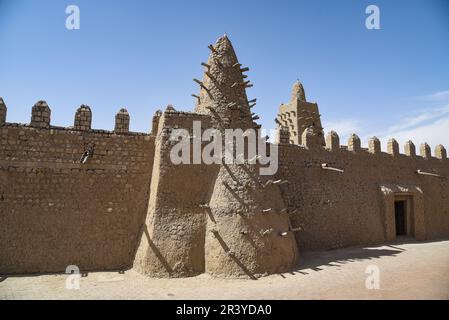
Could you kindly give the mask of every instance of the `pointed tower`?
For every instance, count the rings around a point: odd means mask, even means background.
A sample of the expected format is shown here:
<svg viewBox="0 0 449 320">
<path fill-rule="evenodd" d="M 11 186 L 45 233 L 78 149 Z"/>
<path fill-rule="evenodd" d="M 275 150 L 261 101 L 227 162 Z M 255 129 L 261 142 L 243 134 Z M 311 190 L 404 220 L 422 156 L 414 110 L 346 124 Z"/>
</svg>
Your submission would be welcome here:
<svg viewBox="0 0 449 320">
<path fill-rule="evenodd" d="M 243 68 L 238 60 L 232 45 L 226 34 L 218 39 L 215 45 L 210 45 L 209 48 L 211 52 L 207 63 L 202 63 L 205 69 L 203 80 L 194 79 L 200 86 L 200 93 L 197 97 L 197 101 L 195 109 L 195 113 L 210 114 L 217 126 L 221 127 L 225 124 L 232 124 L 232 127 L 244 129 L 256 127 L 256 125 L 253 121 L 248 100 L 245 89 L 252 86 L 243 73 L 250 68 Z"/>
<path fill-rule="evenodd" d="M 302 140 L 302 135 L 305 130 L 311 128 L 313 132 L 318 138 L 321 144 L 325 146 L 324 134 L 321 122 L 318 106 L 316 103 L 307 102 L 304 88 L 301 82 L 298 80 L 293 84 L 290 104 L 280 104 L 279 111 L 276 121 L 278 125 L 288 127 L 290 134 L 290 144 L 305 144 Z"/>
<path fill-rule="evenodd" d="M 218 276 L 244 276 L 254 278 L 262 275 L 290 270 L 296 264 L 298 257 L 297 244 L 281 194 L 279 184 L 273 177 L 259 175 L 260 164 L 246 159 L 245 163 L 221 164 L 210 201 L 207 205 L 208 214 L 205 244 L 205 260 L 206 272 Z M 230 40 L 226 35 L 218 39 L 214 46 L 210 46 L 211 54 L 207 63 L 203 64 L 206 68 L 203 81 L 197 81 L 201 87 L 195 110 L 199 113 L 210 114 L 215 127 L 221 131 L 227 128 L 247 130 L 258 128 L 254 121 L 258 117 L 251 114 L 250 105 L 246 93 L 246 88 L 251 86 L 243 73 L 249 68 L 243 68 L 238 61 Z M 226 148 L 236 150 L 235 141 L 226 144 Z M 267 144 L 257 131 L 256 136 L 260 143 Z M 248 157 L 248 144 L 242 157 Z"/>
</svg>

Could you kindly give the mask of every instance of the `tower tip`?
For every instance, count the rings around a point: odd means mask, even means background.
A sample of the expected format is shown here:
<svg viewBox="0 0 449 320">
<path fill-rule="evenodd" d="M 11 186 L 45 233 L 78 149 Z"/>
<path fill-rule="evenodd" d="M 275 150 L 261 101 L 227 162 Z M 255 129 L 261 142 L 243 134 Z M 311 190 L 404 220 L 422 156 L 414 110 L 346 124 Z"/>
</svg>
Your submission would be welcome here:
<svg viewBox="0 0 449 320">
<path fill-rule="evenodd" d="M 305 92 L 304 88 L 302 84 L 298 78 L 294 83 L 292 87 L 292 101 L 298 100 L 305 101 L 306 101 Z"/>
</svg>

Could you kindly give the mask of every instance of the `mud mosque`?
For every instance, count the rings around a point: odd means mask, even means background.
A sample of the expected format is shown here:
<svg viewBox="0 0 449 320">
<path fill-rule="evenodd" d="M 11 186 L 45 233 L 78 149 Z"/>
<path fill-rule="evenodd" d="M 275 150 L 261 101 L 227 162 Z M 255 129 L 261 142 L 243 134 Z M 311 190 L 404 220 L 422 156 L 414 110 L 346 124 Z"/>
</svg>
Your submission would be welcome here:
<svg viewBox="0 0 449 320">
<path fill-rule="evenodd" d="M 175 128 L 192 129 L 193 121 L 201 121 L 203 127 L 258 129 L 258 116 L 251 111 L 257 100 L 248 98 L 246 89 L 252 86 L 245 73 L 250 70 L 239 63 L 230 41 L 226 35 L 209 47 L 210 55 L 204 66 L 204 79 L 193 79 L 199 85 L 194 112 L 181 112 L 170 106 L 154 115 L 150 134 L 129 132 L 130 116 L 125 108 L 117 113 L 113 132 L 91 128 L 92 109 L 84 104 L 76 111 L 73 127 L 59 127 L 51 124 L 51 109 L 44 100 L 33 105 L 30 124 L 7 123 L 5 102 L 0 99 L 0 274 L 63 273 L 68 265 L 76 265 L 83 271 L 125 270 L 132 268 L 150 277 L 188 277 L 204 273 L 224 277 L 256 277 L 293 270 L 301 260 L 301 252 L 362 245 L 383 244 L 404 235 L 419 240 L 437 239 L 449 236 L 449 162 L 445 148 L 441 144 L 432 149 L 425 143 L 416 148 L 411 140 L 405 144 L 403 154 L 394 138 L 388 141 L 387 152 L 382 152 L 380 141 L 373 136 L 366 148 L 362 147 L 359 137 L 353 133 L 346 145 L 341 145 L 337 132 L 324 134 L 317 103 L 308 102 L 301 82 L 294 83 L 290 101 L 281 105 L 276 120 L 279 169 L 274 176 L 259 175 L 260 164 L 172 164 L 169 157 L 171 147 L 170 132 Z"/>
</svg>

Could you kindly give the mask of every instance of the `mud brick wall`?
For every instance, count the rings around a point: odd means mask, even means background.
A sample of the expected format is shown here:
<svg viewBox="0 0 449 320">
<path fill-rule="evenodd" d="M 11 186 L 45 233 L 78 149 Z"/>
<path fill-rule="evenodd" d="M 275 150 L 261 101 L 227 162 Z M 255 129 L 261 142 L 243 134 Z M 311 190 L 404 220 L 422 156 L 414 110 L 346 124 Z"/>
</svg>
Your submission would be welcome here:
<svg viewBox="0 0 449 320">
<path fill-rule="evenodd" d="M 6 123 L 0 130 L 0 274 L 25 273 L 62 272 L 69 265 L 76 265 L 82 270 L 109 270 L 122 269 L 132 266 L 139 231 L 145 219 L 154 153 L 154 139 L 152 135 L 129 133 L 120 135 L 100 130 L 76 131 L 65 128 L 34 128 L 30 126 Z M 89 155 L 83 164 L 79 162 L 86 150 Z"/>
<path fill-rule="evenodd" d="M 317 146 L 279 145 L 280 164 L 278 174 L 279 178 L 286 179 L 291 182 L 283 187 L 283 195 L 287 205 L 292 211 L 297 210 L 291 217 L 293 227 L 302 226 L 303 230 L 296 234 L 299 247 L 303 250 L 318 250 L 357 245 L 378 244 L 391 240 L 391 218 L 386 216 L 386 201 L 381 189 L 385 186 L 405 195 L 413 189 L 417 191 L 416 203 L 416 232 L 415 237 L 422 240 L 449 236 L 449 160 L 445 158 L 427 157 L 399 154 L 395 148 L 391 153 L 380 152 L 380 145 L 374 149 L 374 143 L 370 142 L 372 149 L 359 148 L 356 141 L 349 141 L 350 148 L 333 144 L 329 138 L 328 149 Z M 321 168 L 326 163 L 330 168 L 343 169 L 343 173 Z M 418 174 L 417 170 L 440 175 L 440 177 Z M 422 197 L 422 210 L 418 202 Z"/>
<path fill-rule="evenodd" d="M 192 135 L 193 121 L 200 121 L 203 130 L 210 128 L 210 116 L 184 112 L 178 112 L 169 107 L 164 113 L 159 115 L 157 123 L 153 128 L 158 128 L 155 144 L 155 158 L 147 218 L 141 237 L 139 248 L 135 256 L 134 268 L 144 274 L 157 277 L 180 277 L 197 275 L 204 272 L 205 268 L 204 248 L 207 213 L 201 205 L 207 203 L 210 196 L 217 173 L 217 165 L 193 164 L 173 164 L 170 158 L 171 149 L 179 141 L 171 141 L 170 136 L 173 129 L 185 129 Z M 193 161 L 193 151 L 191 147 L 189 160 Z"/>
</svg>

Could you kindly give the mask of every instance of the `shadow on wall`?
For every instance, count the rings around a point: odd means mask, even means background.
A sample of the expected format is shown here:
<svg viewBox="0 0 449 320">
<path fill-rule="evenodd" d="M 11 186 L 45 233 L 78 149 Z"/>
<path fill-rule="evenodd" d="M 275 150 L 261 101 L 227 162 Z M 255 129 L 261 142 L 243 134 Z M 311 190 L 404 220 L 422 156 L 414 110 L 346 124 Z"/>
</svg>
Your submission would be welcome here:
<svg viewBox="0 0 449 320">
<path fill-rule="evenodd" d="M 160 251 L 156 246 L 152 240 L 149 234 L 146 224 L 144 226 L 144 231 L 145 235 L 150 247 L 159 260 L 162 264 L 170 276 L 173 274 L 173 270 L 167 261 L 163 256 Z"/>
<path fill-rule="evenodd" d="M 218 233 L 214 233 L 214 235 L 217 240 L 220 244 L 224 250 L 234 261 L 250 279 L 254 280 L 258 280 L 257 279 L 245 266 L 233 253 L 223 239 Z"/>
</svg>

